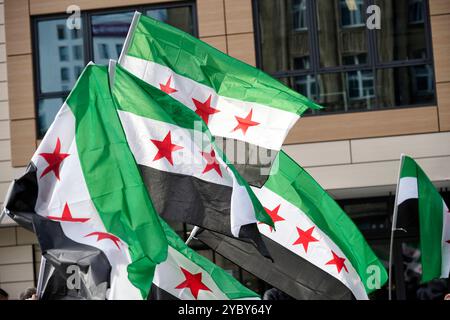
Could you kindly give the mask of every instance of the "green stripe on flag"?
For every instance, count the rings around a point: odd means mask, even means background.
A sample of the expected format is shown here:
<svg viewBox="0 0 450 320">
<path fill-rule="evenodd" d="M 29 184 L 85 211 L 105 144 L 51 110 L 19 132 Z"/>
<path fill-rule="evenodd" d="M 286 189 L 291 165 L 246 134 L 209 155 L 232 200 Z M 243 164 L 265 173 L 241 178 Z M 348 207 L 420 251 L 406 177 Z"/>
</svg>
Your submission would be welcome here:
<svg viewBox="0 0 450 320">
<path fill-rule="evenodd" d="M 298 164 L 282 151 L 278 152 L 278 165 L 272 168 L 272 172 L 265 186 L 302 210 L 342 251 L 356 270 L 367 292 L 370 293 L 376 289 L 371 286 L 372 282 L 369 278 L 373 273 L 367 268 L 370 266 L 378 267 L 380 272 L 380 286 L 384 284 L 387 280 L 387 273 L 381 262 L 376 256 L 354 223 L 340 207 L 316 181 L 302 168 Z"/>
<path fill-rule="evenodd" d="M 88 65 L 67 100 L 68 104 L 76 119 L 76 139 L 81 166 L 91 198 L 108 232 L 117 236 L 128 244 L 132 262 L 128 267 L 128 276 L 130 280 L 141 292 L 145 300 L 150 290 L 156 264 L 165 260 L 167 256 L 167 240 L 156 212 L 146 190 L 126 139 L 110 94 L 107 69 L 99 66 Z"/>
<path fill-rule="evenodd" d="M 409 177 L 417 177 L 417 169 L 418 167 L 413 159 L 407 156 L 404 156 L 403 159 L 402 166 L 400 174 L 400 178 Z"/>
<path fill-rule="evenodd" d="M 168 67 L 178 74 L 214 89 L 219 95 L 244 101 L 258 103 L 290 112 L 300 115 L 309 108 L 314 109 L 320 109 L 321 107 L 300 94 L 290 89 L 277 80 L 258 69 L 223 53 L 200 40 L 176 28 L 146 16 L 140 15 L 139 20 L 129 40 L 128 50 L 125 54 L 163 65 Z"/>
<path fill-rule="evenodd" d="M 443 200 L 441 196 L 427 176 L 417 163 L 411 157 L 405 156 L 400 176 L 402 177 L 406 176 L 417 177 L 419 199 L 418 200 L 420 231 L 421 260 L 422 264 L 422 275 L 421 282 L 427 282 L 441 276 L 442 260 L 442 242 L 443 220 Z"/>
</svg>

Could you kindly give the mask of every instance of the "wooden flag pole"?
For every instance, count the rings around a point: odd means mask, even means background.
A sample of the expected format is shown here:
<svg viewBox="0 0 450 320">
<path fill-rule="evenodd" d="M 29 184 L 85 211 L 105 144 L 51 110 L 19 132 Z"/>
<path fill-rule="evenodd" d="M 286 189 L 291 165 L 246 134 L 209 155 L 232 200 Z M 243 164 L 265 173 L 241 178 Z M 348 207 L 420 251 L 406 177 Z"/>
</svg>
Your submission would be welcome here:
<svg viewBox="0 0 450 320">
<path fill-rule="evenodd" d="M 402 153 L 400 157 L 400 163 L 398 173 L 397 183 L 394 204 L 392 223 L 391 230 L 390 246 L 389 261 L 389 268 L 388 287 L 389 293 L 388 291 L 389 299 L 390 300 L 392 300 L 392 271 L 393 253 L 394 235 L 397 230 L 396 225 L 397 220 L 398 208 L 397 204 L 399 188 L 400 176 L 404 158 L 404 154 Z"/>
</svg>

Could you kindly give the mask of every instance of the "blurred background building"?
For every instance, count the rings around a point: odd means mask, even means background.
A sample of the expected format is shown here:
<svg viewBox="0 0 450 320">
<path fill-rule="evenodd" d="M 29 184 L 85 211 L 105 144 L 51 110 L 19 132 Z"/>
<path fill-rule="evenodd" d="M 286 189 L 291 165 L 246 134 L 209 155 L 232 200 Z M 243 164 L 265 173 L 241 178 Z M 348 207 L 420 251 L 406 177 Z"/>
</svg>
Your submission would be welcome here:
<svg viewBox="0 0 450 320">
<path fill-rule="evenodd" d="M 325 107 L 322 111 L 306 114 L 292 130 L 284 147 L 285 151 L 306 168 L 333 196 L 354 220 L 381 259 L 387 263 L 390 224 L 400 152 L 415 157 L 449 203 L 450 171 L 450 0 L 199 0 L 195 1 L 129 0 L 90 1 L 82 0 L 0 0 L 0 206 L 11 180 L 21 174 L 84 66 L 90 61 L 105 65 L 110 58 L 117 59 L 135 10 L 178 27 L 230 55 L 260 68 L 294 89 Z M 14 298 L 25 288 L 36 284 L 41 252 L 33 235 L 6 218 L 0 227 L 0 286 Z M 405 281 L 398 281 L 396 288 L 397 296 L 414 298 L 420 267 L 417 263 L 418 232 L 409 232 L 396 248 L 396 265 L 404 265 Z M 262 293 L 268 288 L 266 284 L 198 243 L 193 243 L 199 252 L 213 260 L 251 288 Z M 67 29 L 67 7 L 74 4 L 81 8 L 80 29 Z M 373 13 L 367 14 L 365 9 L 374 4 L 380 9 L 380 29 L 368 28 L 366 23 Z M 188 237 L 190 226 L 173 224 L 182 237 Z M 383 299 L 387 292 L 383 290 L 376 295 Z"/>
</svg>

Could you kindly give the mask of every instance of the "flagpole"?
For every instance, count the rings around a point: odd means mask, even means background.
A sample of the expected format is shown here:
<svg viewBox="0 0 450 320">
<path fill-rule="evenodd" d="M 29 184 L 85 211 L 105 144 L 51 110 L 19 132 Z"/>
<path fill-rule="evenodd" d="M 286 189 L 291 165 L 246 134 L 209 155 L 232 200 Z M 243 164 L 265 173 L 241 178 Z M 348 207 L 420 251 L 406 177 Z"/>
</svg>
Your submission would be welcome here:
<svg viewBox="0 0 450 320">
<path fill-rule="evenodd" d="M 43 282 L 45 271 L 46 262 L 46 258 L 43 256 L 41 256 L 40 268 L 38 278 L 36 290 L 36 297 L 39 301 L 41 299 L 43 286 Z"/>
<path fill-rule="evenodd" d="M 198 226 L 195 226 L 192 230 L 188 238 L 185 243 L 187 245 L 189 244 L 192 239 L 195 239 L 195 236 L 200 229 Z"/>
<path fill-rule="evenodd" d="M 392 268 L 393 252 L 394 234 L 397 229 L 396 226 L 398 210 L 397 202 L 398 198 L 399 187 L 400 177 L 402 167 L 404 158 L 404 154 L 402 153 L 400 157 L 400 162 L 399 166 L 397 182 L 395 198 L 394 202 L 393 215 L 391 229 L 390 245 L 389 260 L 389 268 L 388 287 L 389 293 L 388 291 L 389 299 L 390 300 L 392 300 Z"/>
</svg>

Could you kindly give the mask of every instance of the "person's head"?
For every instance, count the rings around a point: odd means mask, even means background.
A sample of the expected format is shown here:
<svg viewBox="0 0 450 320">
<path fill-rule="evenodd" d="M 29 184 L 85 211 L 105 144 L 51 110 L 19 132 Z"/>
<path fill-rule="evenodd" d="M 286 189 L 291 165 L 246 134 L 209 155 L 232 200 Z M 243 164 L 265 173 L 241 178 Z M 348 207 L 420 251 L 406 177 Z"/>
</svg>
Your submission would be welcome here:
<svg viewBox="0 0 450 320">
<path fill-rule="evenodd" d="M 0 300 L 8 300 L 9 298 L 9 294 L 7 292 L 0 288 Z"/>
<path fill-rule="evenodd" d="M 19 300 L 26 300 L 32 298 L 36 293 L 36 288 L 31 287 L 29 288 L 28 288 L 19 295 Z"/>
</svg>

